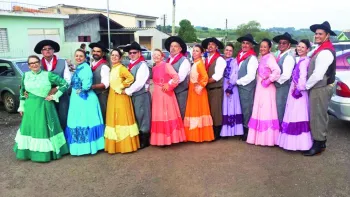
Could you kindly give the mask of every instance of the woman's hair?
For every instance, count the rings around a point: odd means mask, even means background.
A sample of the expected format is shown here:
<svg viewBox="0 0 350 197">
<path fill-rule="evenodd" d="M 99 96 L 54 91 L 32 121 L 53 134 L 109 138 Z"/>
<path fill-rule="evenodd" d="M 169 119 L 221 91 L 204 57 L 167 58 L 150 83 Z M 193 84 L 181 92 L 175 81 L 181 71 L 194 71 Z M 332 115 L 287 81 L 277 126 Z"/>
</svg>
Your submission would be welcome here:
<svg viewBox="0 0 350 197">
<path fill-rule="evenodd" d="M 158 51 L 156 52 L 160 52 L 162 57 L 164 57 L 165 56 L 163 52 L 161 52 L 163 51 L 157 48 L 153 51 L 155 52 Z"/>
<path fill-rule="evenodd" d="M 225 47 L 225 48 L 229 46 L 230 47 L 231 47 L 233 51 L 234 49 L 234 45 L 232 43 L 228 43 Z"/>
<path fill-rule="evenodd" d="M 38 60 L 40 63 L 40 58 L 36 55 L 30 55 L 27 60 L 28 65 L 29 63 L 29 59 L 34 58 Z"/>
<path fill-rule="evenodd" d="M 201 53 L 204 53 L 205 51 L 203 47 L 201 45 L 197 44 L 192 47 L 195 48 L 196 47 L 200 49 Z"/>
<path fill-rule="evenodd" d="M 270 39 L 266 38 L 265 38 L 259 43 L 261 44 L 263 42 L 267 42 L 270 49 L 272 47 L 272 43 Z"/>
<path fill-rule="evenodd" d="M 303 43 L 306 45 L 306 46 L 308 50 L 311 46 L 311 44 L 309 40 L 307 39 L 303 39 L 299 41 Z"/>
<path fill-rule="evenodd" d="M 83 53 L 85 58 L 86 58 L 86 55 L 85 51 L 81 49 L 77 49 L 75 52 L 75 53 L 79 52 Z"/>
<path fill-rule="evenodd" d="M 113 53 L 111 52 L 117 51 L 120 57 L 122 57 L 124 53 L 122 52 L 121 51 L 119 48 L 114 48 L 116 49 L 112 49 L 110 53 L 111 54 Z"/>
</svg>

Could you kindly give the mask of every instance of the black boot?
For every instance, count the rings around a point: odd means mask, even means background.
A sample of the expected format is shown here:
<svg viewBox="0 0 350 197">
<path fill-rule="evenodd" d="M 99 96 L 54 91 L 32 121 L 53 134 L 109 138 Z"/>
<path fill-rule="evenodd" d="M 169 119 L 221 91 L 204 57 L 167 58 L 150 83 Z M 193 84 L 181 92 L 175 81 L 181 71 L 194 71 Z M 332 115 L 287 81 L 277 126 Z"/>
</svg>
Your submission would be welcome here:
<svg viewBox="0 0 350 197">
<path fill-rule="evenodd" d="M 220 139 L 222 137 L 220 136 L 221 130 L 221 126 L 213 126 L 214 132 L 215 141 Z"/>
<path fill-rule="evenodd" d="M 149 133 L 141 133 L 141 131 L 139 135 L 140 143 L 140 149 L 146 148 L 146 147 L 150 146 L 150 142 L 149 135 L 150 137 Z"/>
<path fill-rule="evenodd" d="M 246 141 L 247 140 L 248 132 L 248 128 L 244 127 L 243 128 L 244 134 L 242 135 L 240 139 L 243 141 Z"/>
<path fill-rule="evenodd" d="M 306 156 L 313 156 L 318 154 L 325 150 L 326 147 L 325 142 L 326 141 L 318 141 L 314 140 L 313 145 L 310 150 L 303 152 L 303 155 Z"/>
</svg>

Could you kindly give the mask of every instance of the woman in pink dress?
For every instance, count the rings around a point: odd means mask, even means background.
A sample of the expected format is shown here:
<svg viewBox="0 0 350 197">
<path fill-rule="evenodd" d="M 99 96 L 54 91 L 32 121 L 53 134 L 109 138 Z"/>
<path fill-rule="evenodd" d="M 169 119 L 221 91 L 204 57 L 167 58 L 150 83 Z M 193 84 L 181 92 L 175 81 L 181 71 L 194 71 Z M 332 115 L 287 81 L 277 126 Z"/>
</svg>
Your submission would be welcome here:
<svg viewBox="0 0 350 197">
<path fill-rule="evenodd" d="M 309 123 L 308 98 L 308 93 L 305 86 L 306 85 L 308 65 L 311 59 L 306 56 L 311 46 L 309 40 L 301 40 L 297 47 L 297 53 L 299 57 L 297 59 L 297 63 L 293 71 L 292 76 L 292 82 L 289 91 L 286 107 L 281 130 L 278 143 L 281 148 L 294 151 L 301 150 L 308 150 L 312 147 L 313 141 L 310 131 Z"/>
<path fill-rule="evenodd" d="M 177 143 L 186 141 L 186 137 L 182 120 L 179 108 L 176 97 L 174 92 L 174 88 L 178 85 L 179 79 L 178 75 L 171 65 L 162 61 L 164 56 L 164 54 L 158 49 L 153 52 L 153 59 L 155 63 L 154 67 L 152 69 L 152 74 L 153 78 L 154 88 L 152 96 L 152 112 L 151 133 L 151 137 L 150 144 L 158 146 L 170 145 L 173 143 Z"/>
<path fill-rule="evenodd" d="M 279 123 L 277 114 L 276 99 L 276 88 L 273 82 L 277 80 L 280 76 L 280 69 L 273 55 L 270 51 L 272 44 L 269 39 L 263 39 L 260 45 L 260 51 L 261 57 L 260 62 L 258 67 L 257 82 L 254 101 L 253 108 L 253 112 L 248 124 L 249 129 L 248 134 L 247 143 L 252 144 L 266 146 L 272 146 L 276 145 L 278 140 L 279 134 Z"/>
</svg>

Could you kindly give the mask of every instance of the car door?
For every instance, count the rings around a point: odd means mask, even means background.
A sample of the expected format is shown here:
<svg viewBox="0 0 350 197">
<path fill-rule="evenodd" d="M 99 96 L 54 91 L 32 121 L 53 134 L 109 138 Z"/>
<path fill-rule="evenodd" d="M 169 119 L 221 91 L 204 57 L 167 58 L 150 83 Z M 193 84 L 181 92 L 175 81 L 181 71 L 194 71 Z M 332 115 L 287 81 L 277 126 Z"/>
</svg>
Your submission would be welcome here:
<svg viewBox="0 0 350 197">
<path fill-rule="evenodd" d="M 17 99 L 19 95 L 20 84 L 21 82 L 21 75 L 17 72 L 16 71 L 14 66 L 12 62 L 3 60 L 0 60 L 0 92 L 2 96 L 5 91 L 11 92 L 9 93 L 13 94 Z"/>
</svg>

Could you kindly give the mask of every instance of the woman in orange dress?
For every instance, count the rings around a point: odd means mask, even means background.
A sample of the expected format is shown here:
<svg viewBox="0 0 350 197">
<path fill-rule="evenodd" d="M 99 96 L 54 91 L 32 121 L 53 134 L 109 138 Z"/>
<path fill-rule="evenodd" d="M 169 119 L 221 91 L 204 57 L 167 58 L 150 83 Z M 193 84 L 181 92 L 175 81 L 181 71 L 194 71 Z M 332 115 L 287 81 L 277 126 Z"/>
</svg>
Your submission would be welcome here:
<svg viewBox="0 0 350 197">
<path fill-rule="evenodd" d="M 132 103 L 131 99 L 128 95 L 121 93 L 125 88 L 130 86 L 134 81 L 133 75 L 129 72 L 127 68 L 120 63 L 121 58 L 123 55 L 119 49 L 113 49 L 110 54 L 112 66 L 110 74 L 110 87 L 107 105 L 106 121 L 105 136 L 105 151 L 110 154 L 121 153 L 125 153 L 137 151 L 140 147 L 139 136 L 138 137 L 139 131 L 136 122 Z"/>
<path fill-rule="evenodd" d="M 184 121 L 185 132 L 187 140 L 195 142 L 213 141 L 214 139 L 213 122 L 210 113 L 208 98 L 208 94 L 206 88 L 205 88 L 208 82 L 208 75 L 206 71 L 205 66 L 201 57 L 204 50 L 201 45 L 195 45 L 193 49 L 193 54 L 194 63 L 191 69 L 190 76 L 189 90 Z"/>
</svg>

